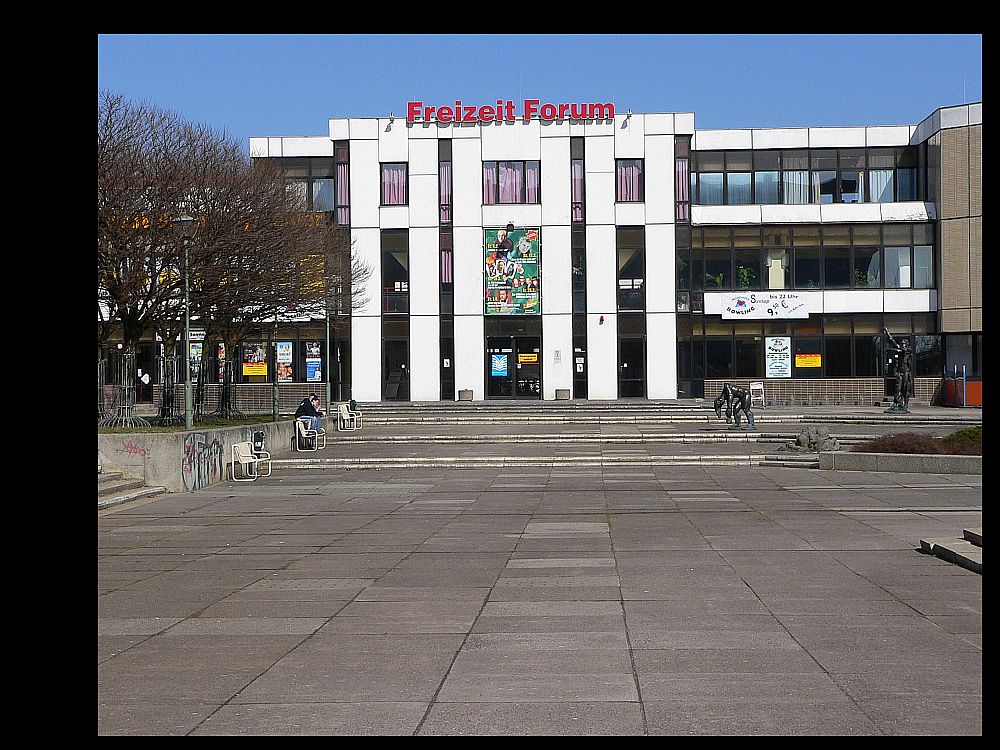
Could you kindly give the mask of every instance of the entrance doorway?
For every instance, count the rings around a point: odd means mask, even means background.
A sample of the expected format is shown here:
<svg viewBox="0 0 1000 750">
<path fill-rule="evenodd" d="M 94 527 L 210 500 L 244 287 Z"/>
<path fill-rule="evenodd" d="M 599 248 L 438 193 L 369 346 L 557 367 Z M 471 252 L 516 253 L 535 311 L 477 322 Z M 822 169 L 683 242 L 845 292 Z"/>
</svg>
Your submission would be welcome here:
<svg viewBox="0 0 1000 750">
<path fill-rule="evenodd" d="M 621 338 L 619 346 L 619 398 L 645 398 L 645 344 L 643 338 Z"/>
<path fill-rule="evenodd" d="M 541 363 L 540 338 L 532 336 L 488 336 L 487 341 L 486 354 L 487 398 L 506 399 L 541 399 Z"/>
</svg>

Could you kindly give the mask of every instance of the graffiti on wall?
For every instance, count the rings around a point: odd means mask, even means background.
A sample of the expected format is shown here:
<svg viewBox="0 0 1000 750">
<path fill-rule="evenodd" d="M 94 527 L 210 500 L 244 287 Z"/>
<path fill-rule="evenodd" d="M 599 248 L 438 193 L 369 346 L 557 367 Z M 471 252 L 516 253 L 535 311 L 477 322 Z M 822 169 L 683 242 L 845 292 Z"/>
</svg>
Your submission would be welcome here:
<svg viewBox="0 0 1000 750">
<path fill-rule="evenodd" d="M 222 443 L 217 437 L 208 443 L 204 433 L 190 433 L 185 436 L 181 469 L 184 486 L 186 490 L 191 491 L 205 487 L 217 481 L 221 481 L 224 471 L 224 452 Z"/>
<path fill-rule="evenodd" d="M 132 442 L 124 441 L 122 443 L 122 448 L 120 452 L 135 456 L 141 456 L 147 459 L 150 455 L 150 449 Z"/>
</svg>

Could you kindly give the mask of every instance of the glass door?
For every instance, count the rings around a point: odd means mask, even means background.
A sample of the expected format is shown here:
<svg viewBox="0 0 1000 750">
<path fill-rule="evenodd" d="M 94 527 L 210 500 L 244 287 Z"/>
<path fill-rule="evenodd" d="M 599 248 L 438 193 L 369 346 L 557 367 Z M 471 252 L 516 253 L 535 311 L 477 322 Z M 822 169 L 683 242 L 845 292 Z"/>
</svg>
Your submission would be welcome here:
<svg viewBox="0 0 1000 750">
<path fill-rule="evenodd" d="M 487 389 L 487 398 L 513 398 L 514 392 L 514 378 L 516 357 L 514 353 L 513 339 L 509 337 L 488 337 L 486 355 Z"/>
<path fill-rule="evenodd" d="M 540 385 L 541 365 L 540 340 L 536 337 L 515 337 L 514 342 L 516 357 L 516 387 L 515 392 L 516 398 L 525 399 L 541 399 L 541 389 Z"/>
<path fill-rule="evenodd" d="M 645 397 L 645 371 L 644 340 L 640 338 L 628 339 L 624 338 L 620 340 L 619 357 L 619 398 L 626 398 L 633 397 L 638 398 Z"/>
<path fill-rule="evenodd" d="M 383 399 L 390 400 L 409 401 L 408 366 L 408 344 L 406 340 L 400 341 L 386 340 L 384 344 L 384 356 L 385 378 L 383 386 Z"/>
</svg>

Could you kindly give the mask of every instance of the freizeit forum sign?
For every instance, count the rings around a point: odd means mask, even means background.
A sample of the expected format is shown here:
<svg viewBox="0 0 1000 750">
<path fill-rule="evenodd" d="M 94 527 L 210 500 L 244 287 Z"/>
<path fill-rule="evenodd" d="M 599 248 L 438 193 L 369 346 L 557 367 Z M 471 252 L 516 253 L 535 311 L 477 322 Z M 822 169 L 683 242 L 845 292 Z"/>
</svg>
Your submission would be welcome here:
<svg viewBox="0 0 1000 750">
<path fill-rule="evenodd" d="M 453 105 L 427 106 L 421 101 L 411 101 L 407 103 L 407 123 L 435 120 L 442 123 L 482 123 L 509 121 L 516 121 L 519 117 L 515 104 L 512 100 L 496 100 L 495 104 L 477 106 L 465 104 L 462 100 L 456 100 Z M 535 99 L 525 99 L 519 116 L 526 122 L 535 119 L 542 121 L 573 120 L 609 120 L 615 118 L 615 108 L 613 103 L 544 103 Z"/>
</svg>

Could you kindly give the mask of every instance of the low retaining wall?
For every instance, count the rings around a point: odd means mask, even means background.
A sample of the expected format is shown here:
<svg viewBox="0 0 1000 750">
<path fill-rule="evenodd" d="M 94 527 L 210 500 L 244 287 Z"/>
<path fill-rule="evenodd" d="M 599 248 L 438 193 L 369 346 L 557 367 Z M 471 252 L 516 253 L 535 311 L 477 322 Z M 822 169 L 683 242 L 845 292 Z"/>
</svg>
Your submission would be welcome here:
<svg viewBox="0 0 1000 750">
<path fill-rule="evenodd" d="M 765 398 L 769 405 L 789 406 L 808 405 L 872 406 L 883 401 L 885 387 L 883 378 L 846 378 L 800 379 L 729 378 L 725 379 L 708 379 L 704 381 L 705 397 L 711 401 L 721 392 L 723 384 L 727 382 L 747 389 L 751 380 L 764 382 Z M 929 378 L 919 377 L 914 379 L 914 395 L 910 403 L 936 405 L 942 403 L 943 381 L 941 377 Z"/>
<path fill-rule="evenodd" d="M 233 443 L 250 440 L 249 431 L 265 431 L 265 449 L 274 457 L 291 453 L 291 442 L 294 426 L 291 418 L 280 421 L 244 426 L 163 433 L 126 433 L 98 434 L 98 459 L 100 464 L 116 467 L 137 478 L 141 478 L 147 486 L 161 486 L 172 492 L 192 491 L 229 479 Z M 336 417 L 325 417 L 323 423 L 328 432 L 336 431 Z"/>
<path fill-rule="evenodd" d="M 825 470 L 944 474 L 982 474 L 982 456 L 878 453 L 836 451 L 838 452 L 819 452 L 820 469 Z"/>
</svg>

